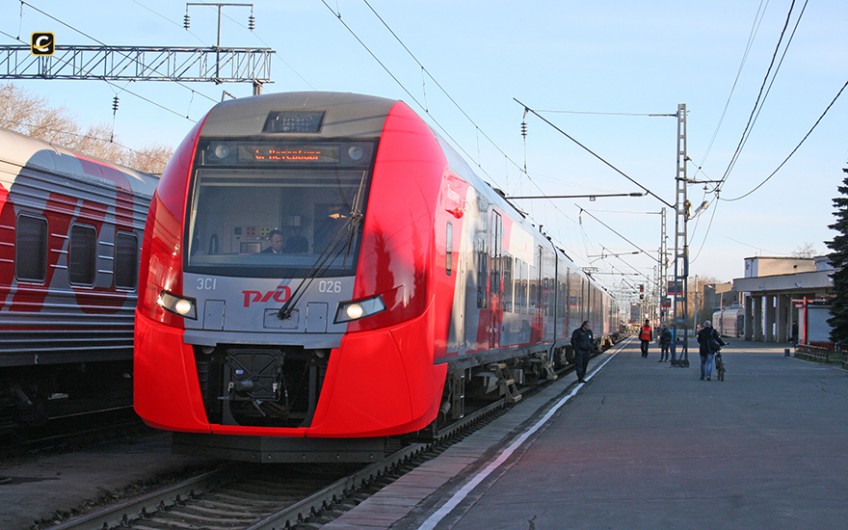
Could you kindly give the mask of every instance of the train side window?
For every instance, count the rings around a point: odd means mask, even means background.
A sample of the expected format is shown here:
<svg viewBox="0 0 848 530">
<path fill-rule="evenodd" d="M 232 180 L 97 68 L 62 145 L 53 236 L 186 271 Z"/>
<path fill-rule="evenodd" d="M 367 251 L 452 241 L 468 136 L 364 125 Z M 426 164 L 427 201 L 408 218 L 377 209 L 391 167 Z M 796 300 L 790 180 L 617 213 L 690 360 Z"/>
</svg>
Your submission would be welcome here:
<svg viewBox="0 0 848 530">
<path fill-rule="evenodd" d="M 513 257 L 506 255 L 503 262 L 504 288 L 503 303 L 504 311 L 510 312 L 514 312 L 514 299 L 513 268 Z"/>
<path fill-rule="evenodd" d="M 42 282 L 46 279 L 47 255 L 47 220 L 44 218 L 20 215 L 17 220 L 16 239 L 15 246 L 16 252 L 15 267 L 16 277 L 20 280 Z"/>
<path fill-rule="evenodd" d="M 448 222 L 446 226 L 446 273 L 449 277 L 452 273 L 453 241 L 453 230 L 452 223 Z"/>
<path fill-rule="evenodd" d="M 138 239 L 135 234 L 122 232 L 118 232 L 116 236 L 114 267 L 114 282 L 116 288 L 130 290 L 135 289 L 137 284 L 138 262 Z"/>
<path fill-rule="evenodd" d="M 68 261 L 69 279 L 71 284 L 93 285 L 95 280 L 97 251 L 97 239 L 95 227 L 84 225 L 74 225 L 71 229 Z"/>
</svg>

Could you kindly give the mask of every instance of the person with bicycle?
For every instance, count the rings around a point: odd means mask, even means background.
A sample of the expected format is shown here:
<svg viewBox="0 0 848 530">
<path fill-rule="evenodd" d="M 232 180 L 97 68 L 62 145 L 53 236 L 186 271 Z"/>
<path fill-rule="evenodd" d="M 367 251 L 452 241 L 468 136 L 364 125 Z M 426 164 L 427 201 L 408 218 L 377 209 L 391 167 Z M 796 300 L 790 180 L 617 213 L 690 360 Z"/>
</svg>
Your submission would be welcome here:
<svg viewBox="0 0 848 530">
<path fill-rule="evenodd" d="M 701 374 L 700 379 L 703 380 L 711 381 L 712 369 L 714 357 L 715 353 L 725 344 L 712 326 L 711 321 L 705 321 L 701 329 L 698 333 L 697 338 L 699 345 L 699 351 L 701 359 Z"/>
</svg>

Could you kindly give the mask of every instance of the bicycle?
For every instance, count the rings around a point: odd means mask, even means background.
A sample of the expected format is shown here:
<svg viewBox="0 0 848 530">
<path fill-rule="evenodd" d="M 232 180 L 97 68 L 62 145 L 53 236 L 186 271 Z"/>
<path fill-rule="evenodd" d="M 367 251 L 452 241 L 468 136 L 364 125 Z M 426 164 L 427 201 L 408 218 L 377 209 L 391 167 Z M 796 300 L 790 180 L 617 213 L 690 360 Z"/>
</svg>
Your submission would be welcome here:
<svg viewBox="0 0 848 530">
<path fill-rule="evenodd" d="M 719 381 L 725 381 L 725 366 L 723 362 L 722 357 L 720 352 L 716 352 L 714 357 L 717 374 Z"/>
</svg>

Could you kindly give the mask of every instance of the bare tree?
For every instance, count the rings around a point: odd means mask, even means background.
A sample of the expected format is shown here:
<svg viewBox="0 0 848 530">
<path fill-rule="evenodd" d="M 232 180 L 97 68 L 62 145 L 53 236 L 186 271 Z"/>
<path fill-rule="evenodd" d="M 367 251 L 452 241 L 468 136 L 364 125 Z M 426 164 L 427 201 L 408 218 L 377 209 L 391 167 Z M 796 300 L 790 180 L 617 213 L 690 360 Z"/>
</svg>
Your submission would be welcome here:
<svg viewBox="0 0 848 530">
<path fill-rule="evenodd" d="M 94 125 L 83 131 L 66 109 L 50 107 L 45 99 L 32 96 L 13 84 L 0 85 L 0 126 L 92 157 L 98 158 L 145 172 L 159 174 L 163 171 L 174 150 L 162 145 L 151 145 L 138 150 L 128 148 L 112 141 L 112 128 L 105 124 Z"/>
<path fill-rule="evenodd" d="M 813 244 L 809 242 L 805 242 L 804 244 L 795 249 L 792 253 L 792 257 L 801 258 L 812 258 L 819 255 Z"/>
</svg>

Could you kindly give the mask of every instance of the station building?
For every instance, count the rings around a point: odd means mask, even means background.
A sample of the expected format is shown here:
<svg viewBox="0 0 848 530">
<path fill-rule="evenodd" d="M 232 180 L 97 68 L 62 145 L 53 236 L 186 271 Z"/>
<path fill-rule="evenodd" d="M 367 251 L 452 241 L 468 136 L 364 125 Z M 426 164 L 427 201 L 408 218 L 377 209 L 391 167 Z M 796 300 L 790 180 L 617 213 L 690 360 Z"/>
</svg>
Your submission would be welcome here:
<svg viewBox="0 0 848 530">
<path fill-rule="evenodd" d="M 745 277 L 732 280 L 732 289 L 741 299 L 740 308 L 743 312 L 744 338 L 751 341 L 786 343 L 792 339 L 793 324 L 797 324 L 798 344 L 830 347 L 830 328 L 827 323 L 831 301 L 834 295 L 832 274 L 834 270 L 826 256 L 811 258 L 758 257 L 745 258 Z"/>
</svg>

